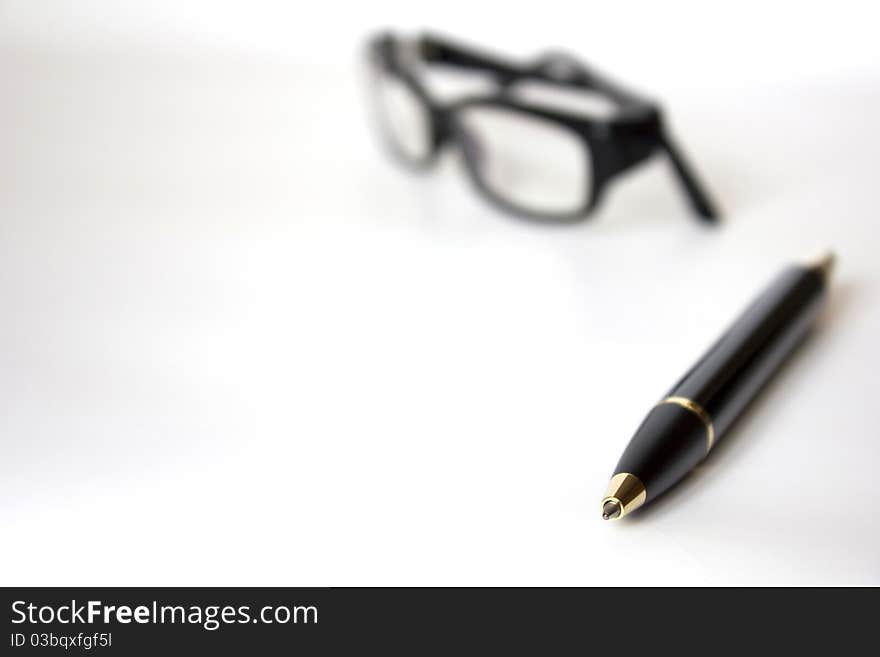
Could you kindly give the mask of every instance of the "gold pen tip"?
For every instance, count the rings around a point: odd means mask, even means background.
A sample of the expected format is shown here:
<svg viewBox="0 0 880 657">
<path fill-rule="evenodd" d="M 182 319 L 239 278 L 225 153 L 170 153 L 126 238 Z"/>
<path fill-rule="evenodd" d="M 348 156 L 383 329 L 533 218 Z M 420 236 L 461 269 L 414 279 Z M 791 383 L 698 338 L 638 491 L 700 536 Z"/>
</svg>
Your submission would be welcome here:
<svg viewBox="0 0 880 657">
<path fill-rule="evenodd" d="M 836 262 L 836 256 L 832 250 L 825 250 L 804 262 L 807 266 L 819 272 L 827 282 L 833 272 Z"/>
<path fill-rule="evenodd" d="M 603 519 L 610 520 L 622 518 L 646 502 L 646 490 L 640 479 L 633 474 L 624 472 L 615 474 L 610 481 L 605 495 L 600 502 Z"/>
<path fill-rule="evenodd" d="M 616 500 L 609 500 L 604 503 L 602 511 L 602 516 L 604 520 L 610 520 L 619 517 L 621 513 L 621 504 Z"/>
</svg>

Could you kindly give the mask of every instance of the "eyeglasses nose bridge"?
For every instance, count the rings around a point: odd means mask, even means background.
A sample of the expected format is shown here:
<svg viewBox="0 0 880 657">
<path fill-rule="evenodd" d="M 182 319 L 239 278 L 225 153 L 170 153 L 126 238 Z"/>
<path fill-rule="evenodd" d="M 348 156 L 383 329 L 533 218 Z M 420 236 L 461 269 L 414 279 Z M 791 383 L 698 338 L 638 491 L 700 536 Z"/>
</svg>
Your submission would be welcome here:
<svg viewBox="0 0 880 657">
<path fill-rule="evenodd" d="M 433 134 L 434 150 L 438 151 L 449 142 L 455 140 L 455 129 L 451 113 L 448 109 L 440 107 L 434 107 L 431 112 L 431 118 Z"/>
<path fill-rule="evenodd" d="M 453 111 L 440 109 L 435 115 L 436 146 L 438 150 L 448 143 L 452 143 L 459 148 L 464 159 L 474 165 L 478 165 L 484 161 L 485 147 L 473 132 L 467 129 L 456 119 Z"/>
</svg>

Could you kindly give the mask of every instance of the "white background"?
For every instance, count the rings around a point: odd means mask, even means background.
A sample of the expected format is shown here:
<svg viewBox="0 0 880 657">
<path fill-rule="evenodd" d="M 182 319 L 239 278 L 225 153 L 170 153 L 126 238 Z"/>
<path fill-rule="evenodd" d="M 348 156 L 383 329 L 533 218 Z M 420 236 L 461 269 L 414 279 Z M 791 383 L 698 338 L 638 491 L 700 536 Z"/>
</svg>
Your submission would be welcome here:
<svg viewBox="0 0 880 657">
<path fill-rule="evenodd" d="M 871 3 L 664 3 L 540 2 L 529 12 L 507 2 L 414 3 L 0 2 L 0 584 L 353 585 L 880 584 L 877 382 L 880 286 L 878 187 L 880 47 Z M 370 133 L 356 76 L 360 44 L 372 28 L 431 27 L 517 56 L 561 46 L 663 101 L 676 133 L 727 212 L 723 228 L 707 230 L 692 219 L 662 159 L 619 181 L 594 220 L 566 228 L 540 226 L 500 214 L 473 193 L 452 153 L 431 176 L 413 176 L 389 163 Z M 785 263 L 831 245 L 840 257 L 833 296 L 817 332 L 735 430 L 692 477 L 656 505 L 619 523 L 602 523 L 597 506 L 617 458 L 642 416 L 748 301 Z"/>
</svg>

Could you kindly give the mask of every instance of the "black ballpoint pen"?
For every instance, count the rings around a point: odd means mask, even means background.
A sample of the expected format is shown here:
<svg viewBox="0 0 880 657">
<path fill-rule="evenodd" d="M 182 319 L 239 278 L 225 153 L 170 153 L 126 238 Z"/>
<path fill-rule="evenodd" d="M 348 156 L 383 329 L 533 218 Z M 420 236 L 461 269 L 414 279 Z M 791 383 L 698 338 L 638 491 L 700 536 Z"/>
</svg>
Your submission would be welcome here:
<svg viewBox="0 0 880 657">
<path fill-rule="evenodd" d="M 829 253 L 812 262 L 788 267 L 776 278 L 648 414 L 634 435 L 618 463 L 601 504 L 603 518 L 607 520 L 621 518 L 662 494 L 684 477 L 703 459 L 802 339 L 812 325 L 825 298 L 834 257 Z"/>
</svg>

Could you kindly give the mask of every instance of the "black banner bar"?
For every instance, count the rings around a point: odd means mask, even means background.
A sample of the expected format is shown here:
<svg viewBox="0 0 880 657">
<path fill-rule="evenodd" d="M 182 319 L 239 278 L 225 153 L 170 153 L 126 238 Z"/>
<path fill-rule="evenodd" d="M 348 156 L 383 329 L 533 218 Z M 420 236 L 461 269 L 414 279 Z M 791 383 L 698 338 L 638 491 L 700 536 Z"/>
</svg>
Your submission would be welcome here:
<svg viewBox="0 0 880 657">
<path fill-rule="evenodd" d="M 824 637 L 834 637 L 827 649 L 837 651 L 845 640 L 852 640 L 875 621 L 880 599 L 877 589 L 657 589 L 266 588 L 2 588 L 5 624 L 2 655 L 46 654 L 147 655 L 168 654 L 362 654 L 365 650 L 416 655 L 441 647 L 450 654 L 497 653 L 503 649 L 527 650 L 536 654 L 552 654 L 575 647 L 586 649 L 619 643 L 627 652 L 656 651 L 659 645 L 687 647 L 707 632 L 729 648 L 756 649 L 753 637 L 784 638 L 789 649 L 798 640 L 808 640 L 812 649 L 823 645 Z"/>
</svg>

